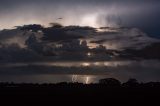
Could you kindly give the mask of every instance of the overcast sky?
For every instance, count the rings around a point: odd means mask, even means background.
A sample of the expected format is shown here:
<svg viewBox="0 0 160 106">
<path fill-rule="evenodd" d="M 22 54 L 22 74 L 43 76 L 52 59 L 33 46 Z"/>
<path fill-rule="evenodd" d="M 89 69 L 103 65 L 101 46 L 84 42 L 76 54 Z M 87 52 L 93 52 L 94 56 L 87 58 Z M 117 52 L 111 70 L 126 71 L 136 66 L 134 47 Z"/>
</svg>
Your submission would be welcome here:
<svg viewBox="0 0 160 106">
<path fill-rule="evenodd" d="M 29 24 L 33 24 L 34 23 L 46 25 L 51 22 L 57 22 L 61 23 L 65 25 L 82 25 L 86 26 L 88 25 L 96 27 L 107 26 L 116 26 L 117 24 L 121 26 L 133 27 L 137 27 L 143 30 L 153 36 L 157 36 L 160 35 L 159 26 L 160 28 L 160 20 L 159 22 L 160 14 L 160 5 L 160 1 L 158 0 L 103 0 L 50 0 L 1 0 L 0 3 L 0 29 L 6 28 L 10 28 L 17 25 Z M 59 19 L 57 18 L 62 18 L 64 19 Z"/>
</svg>

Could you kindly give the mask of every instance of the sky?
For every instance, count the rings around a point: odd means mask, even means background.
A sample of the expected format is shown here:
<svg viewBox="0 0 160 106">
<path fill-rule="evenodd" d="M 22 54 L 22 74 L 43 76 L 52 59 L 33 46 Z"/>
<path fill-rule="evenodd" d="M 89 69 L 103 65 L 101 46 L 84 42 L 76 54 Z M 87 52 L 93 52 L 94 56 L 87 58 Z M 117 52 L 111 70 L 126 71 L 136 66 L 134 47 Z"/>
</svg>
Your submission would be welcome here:
<svg viewBox="0 0 160 106">
<path fill-rule="evenodd" d="M 97 82 L 99 79 L 107 77 L 108 78 L 112 77 L 121 81 L 125 81 L 130 78 L 135 78 L 142 82 L 151 81 L 160 81 L 160 50 L 160 20 L 159 22 L 160 14 L 160 0 L 83 0 L 1 0 L 0 3 L 0 82 L 25 82 L 46 83 L 44 82 L 54 83 L 63 81 L 72 82 L 82 82 L 88 84 L 88 83 Z"/>
<path fill-rule="evenodd" d="M 27 24 L 34 24 L 32 23 L 47 25 L 51 22 L 58 22 L 63 24 L 64 25 L 77 25 L 99 27 L 109 26 L 113 27 L 117 26 L 130 27 L 137 27 L 153 36 L 158 37 L 160 36 L 160 30 L 159 32 L 160 22 L 159 20 L 160 16 L 160 11 L 159 7 L 160 3 L 159 0 L 104 0 L 57 0 L 23 0 L 1 0 L 0 3 L 0 29 L 7 28 L 11 28 L 14 26 L 22 25 Z M 62 19 L 57 19 L 59 18 L 64 18 Z"/>
</svg>

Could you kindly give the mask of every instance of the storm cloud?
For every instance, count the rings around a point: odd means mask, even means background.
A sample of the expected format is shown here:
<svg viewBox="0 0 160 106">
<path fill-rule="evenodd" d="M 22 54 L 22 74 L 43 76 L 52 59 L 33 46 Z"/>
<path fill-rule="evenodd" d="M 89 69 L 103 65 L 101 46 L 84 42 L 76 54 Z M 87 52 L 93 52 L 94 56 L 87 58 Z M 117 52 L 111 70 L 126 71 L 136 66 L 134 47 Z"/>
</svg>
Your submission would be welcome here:
<svg viewBox="0 0 160 106">
<path fill-rule="evenodd" d="M 0 31 L 1 45 L 0 43 L 1 57 L 1 62 L 6 61 L 11 61 L 12 62 L 16 60 L 17 62 L 22 61 L 22 62 L 27 61 L 45 61 L 56 61 L 69 60 L 67 61 L 74 60 L 78 61 L 87 60 L 88 58 L 89 61 L 94 60 L 108 60 L 110 57 L 115 55 L 114 52 L 117 51 L 129 49 L 142 49 L 147 46 L 152 44 L 160 42 L 159 39 L 154 38 L 150 37 L 144 32 L 139 29 L 135 28 L 118 28 L 106 27 L 99 29 L 91 27 L 69 26 L 63 26 L 56 24 L 54 26 L 50 27 L 43 27 L 35 28 L 36 25 L 31 25 L 19 26 L 18 28 L 5 30 Z M 112 50 L 109 53 L 108 50 Z M 31 58 L 29 60 L 29 57 L 33 57 Z"/>
<path fill-rule="evenodd" d="M 33 30 L 35 29 L 34 25 L 27 25 L 30 27 L 23 26 L 13 29 L 1 31 L 0 35 L 1 39 L 0 58 L 1 66 L 0 64 L 1 72 L 0 70 L 1 75 L 29 75 L 33 76 L 40 75 L 58 74 L 62 75 L 66 74 L 85 75 L 95 75 L 115 77 L 119 78 L 122 80 L 126 79 L 130 77 L 134 77 L 142 80 L 146 80 L 148 75 L 153 75 L 148 80 L 153 80 L 157 79 L 156 75 L 159 75 L 159 60 L 147 60 L 143 59 L 143 57 L 141 61 L 134 61 L 130 58 L 126 60 L 122 58 L 120 60 L 113 57 L 120 57 L 114 53 L 120 50 L 126 50 L 127 48 L 131 49 L 140 50 L 148 46 L 160 41 L 158 39 L 152 38 L 142 31 L 136 28 L 113 28 L 109 27 L 97 29 L 91 27 L 69 26 L 63 26 L 43 27 L 37 30 Z M 22 39 L 21 44 L 19 41 L 10 43 L 8 43 L 8 39 L 13 40 L 13 38 L 17 38 L 19 37 Z M 22 43 L 26 46 L 21 46 Z M 117 76 L 121 74 L 123 76 Z"/>
</svg>

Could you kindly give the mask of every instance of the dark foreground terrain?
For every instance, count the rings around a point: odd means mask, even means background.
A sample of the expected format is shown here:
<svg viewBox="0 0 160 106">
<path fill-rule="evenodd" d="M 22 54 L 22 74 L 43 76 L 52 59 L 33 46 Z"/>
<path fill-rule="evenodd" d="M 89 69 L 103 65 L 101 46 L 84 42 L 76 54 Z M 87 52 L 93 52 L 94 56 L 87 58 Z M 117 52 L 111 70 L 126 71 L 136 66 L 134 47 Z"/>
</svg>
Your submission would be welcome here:
<svg viewBox="0 0 160 106">
<path fill-rule="evenodd" d="M 4 83 L 0 83 L 0 104 L 5 104 L 0 106 L 2 106 L 11 105 L 9 106 L 15 105 L 13 106 L 19 105 L 24 106 L 30 106 L 31 104 L 36 106 L 40 106 L 40 105 L 44 106 L 49 105 L 55 106 L 64 105 L 75 105 L 73 106 L 80 105 L 89 105 L 106 106 L 115 105 L 117 106 L 122 105 L 133 106 L 154 105 L 159 106 L 160 104 L 160 84 L 159 82 L 139 83 L 135 81 L 137 80 L 132 79 L 125 83 L 121 84 L 118 80 L 112 79 L 103 79 L 97 84 L 91 84 L 87 85 L 79 83 L 70 83 L 48 84 L 24 84 Z"/>
</svg>

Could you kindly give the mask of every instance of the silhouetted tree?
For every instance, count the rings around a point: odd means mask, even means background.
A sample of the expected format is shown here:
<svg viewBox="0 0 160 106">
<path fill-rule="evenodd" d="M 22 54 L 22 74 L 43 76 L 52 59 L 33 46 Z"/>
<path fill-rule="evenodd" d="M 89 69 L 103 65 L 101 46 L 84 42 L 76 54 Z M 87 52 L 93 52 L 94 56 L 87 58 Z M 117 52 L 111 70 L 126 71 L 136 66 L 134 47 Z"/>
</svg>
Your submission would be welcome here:
<svg viewBox="0 0 160 106">
<path fill-rule="evenodd" d="M 128 87 L 137 87 L 139 84 L 137 80 L 132 78 L 130 79 L 125 83 L 123 83 L 123 86 Z"/>
<path fill-rule="evenodd" d="M 121 86 L 121 82 L 120 81 L 113 78 L 105 78 L 107 79 L 103 79 L 99 80 L 99 84 L 104 84 L 108 86 L 114 87 L 117 86 Z"/>
</svg>

